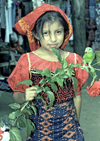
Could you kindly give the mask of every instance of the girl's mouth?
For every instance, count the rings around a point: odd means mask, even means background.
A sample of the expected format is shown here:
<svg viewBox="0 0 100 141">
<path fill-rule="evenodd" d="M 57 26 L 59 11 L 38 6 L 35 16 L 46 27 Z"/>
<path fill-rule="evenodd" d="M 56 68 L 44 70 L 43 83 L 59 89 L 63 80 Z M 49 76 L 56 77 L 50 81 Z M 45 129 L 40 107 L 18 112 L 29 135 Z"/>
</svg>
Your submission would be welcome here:
<svg viewBox="0 0 100 141">
<path fill-rule="evenodd" d="M 49 44 L 50 47 L 56 47 L 58 45 L 56 44 Z"/>
</svg>

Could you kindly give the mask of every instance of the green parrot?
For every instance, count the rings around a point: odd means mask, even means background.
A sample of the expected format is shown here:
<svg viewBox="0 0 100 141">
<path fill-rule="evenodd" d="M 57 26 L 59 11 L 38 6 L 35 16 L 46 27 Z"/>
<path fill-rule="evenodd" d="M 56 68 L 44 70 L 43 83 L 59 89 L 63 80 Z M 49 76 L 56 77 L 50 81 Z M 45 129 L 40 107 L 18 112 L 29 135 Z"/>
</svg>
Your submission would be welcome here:
<svg viewBox="0 0 100 141">
<path fill-rule="evenodd" d="M 91 64 L 95 57 L 95 53 L 94 55 L 93 51 L 91 47 L 87 47 L 85 50 L 85 54 L 83 56 L 83 60 L 84 66 L 87 62 L 88 64 L 88 65 L 91 69 Z"/>
</svg>

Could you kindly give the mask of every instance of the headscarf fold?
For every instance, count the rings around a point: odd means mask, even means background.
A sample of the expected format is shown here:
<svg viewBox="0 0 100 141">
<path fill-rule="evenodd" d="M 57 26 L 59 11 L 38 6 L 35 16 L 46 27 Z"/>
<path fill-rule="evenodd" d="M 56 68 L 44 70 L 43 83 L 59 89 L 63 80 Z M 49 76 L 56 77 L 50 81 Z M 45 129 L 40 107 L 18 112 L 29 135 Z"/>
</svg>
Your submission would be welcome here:
<svg viewBox="0 0 100 141">
<path fill-rule="evenodd" d="M 31 12 L 24 17 L 23 17 L 15 24 L 15 28 L 20 34 L 25 35 L 27 36 L 29 43 L 29 44 L 31 51 L 34 51 L 40 47 L 41 46 L 37 43 L 39 42 L 35 40 L 33 35 L 32 32 L 32 31 L 37 20 L 41 15 L 48 11 L 56 11 L 58 12 L 63 16 L 67 23 L 69 28 L 69 32 L 66 32 L 65 35 L 65 39 L 63 45 L 61 47 L 62 50 L 64 50 L 67 43 L 72 34 L 73 30 L 72 31 L 72 26 L 69 21 L 65 13 L 59 8 L 55 6 L 47 4 L 42 4 L 42 5 Z"/>
</svg>

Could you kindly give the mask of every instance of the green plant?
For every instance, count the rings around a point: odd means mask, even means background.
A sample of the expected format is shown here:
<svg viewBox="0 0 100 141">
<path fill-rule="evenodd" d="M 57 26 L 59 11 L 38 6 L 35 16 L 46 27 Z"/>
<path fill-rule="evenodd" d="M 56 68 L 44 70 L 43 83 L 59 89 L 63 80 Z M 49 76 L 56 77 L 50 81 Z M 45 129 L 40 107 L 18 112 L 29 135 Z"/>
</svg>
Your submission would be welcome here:
<svg viewBox="0 0 100 141">
<path fill-rule="evenodd" d="M 74 86 L 74 90 L 76 95 L 77 85 L 77 81 L 75 77 L 74 78 L 75 72 L 75 68 L 79 67 L 82 69 L 84 69 L 90 73 L 91 73 L 91 76 L 93 76 L 93 82 L 94 82 L 96 77 L 97 77 L 95 72 L 93 68 L 90 69 L 87 67 L 84 68 L 81 64 L 74 64 L 72 63 L 67 66 L 67 62 L 65 58 L 62 59 L 60 53 L 57 49 L 54 48 L 52 49 L 55 55 L 57 55 L 59 62 L 59 68 L 56 69 L 54 73 L 53 73 L 48 69 L 43 70 L 45 71 L 39 70 L 34 69 L 36 73 L 41 74 L 42 78 L 39 83 L 40 85 L 41 86 L 36 85 L 34 86 L 38 88 L 37 89 L 36 91 L 38 95 L 34 98 L 37 99 L 41 99 L 45 104 L 45 108 L 46 110 L 52 106 L 54 102 L 55 98 L 54 94 L 50 89 L 49 87 L 45 86 L 45 84 L 50 84 L 52 89 L 53 89 L 56 93 L 58 89 L 56 83 L 54 82 L 57 82 L 62 88 L 64 84 L 67 88 L 66 82 L 66 78 L 71 78 L 72 82 Z M 27 137 L 32 133 L 30 132 L 34 132 L 35 128 L 35 124 L 29 119 L 29 115 L 34 114 L 36 115 L 37 114 L 37 110 L 35 106 L 33 104 L 32 106 L 32 101 L 28 102 L 26 102 L 23 104 L 13 103 L 9 105 L 14 111 L 7 116 L 5 116 L 5 119 L 0 118 L 0 127 L 4 125 L 4 124 L 8 127 L 10 135 L 10 137 L 11 141 L 19 141 L 23 140 L 21 139 L 20 130 L 24 129 L 22 128 L 27 128 Z M 32 86 L 32 80 L 28 79 L 26 79 L 26 80 L 18 82 L 17 86 L 20 84 L 24 84 Z M 47 100 L 51 101 L 50 102 L 49 106 L 39 93 L 43 91 L 44 91 L 47 95 Z"/>
</svg>

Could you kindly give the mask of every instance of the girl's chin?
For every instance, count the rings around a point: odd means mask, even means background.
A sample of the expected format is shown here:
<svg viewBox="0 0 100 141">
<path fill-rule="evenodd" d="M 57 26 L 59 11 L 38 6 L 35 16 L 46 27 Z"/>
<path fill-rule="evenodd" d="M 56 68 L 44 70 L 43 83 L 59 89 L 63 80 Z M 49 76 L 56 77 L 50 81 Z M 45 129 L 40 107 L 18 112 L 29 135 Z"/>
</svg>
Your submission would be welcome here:
<svg viewBox="0 0 100 141">
<path fill-rule="evenodd" d="M 40 48 L 44 51 L 52 51 L 52 48 L 59 49 L 58 47 L 50 47 L 46 48 L 42 47 Z"/>
</svg>

